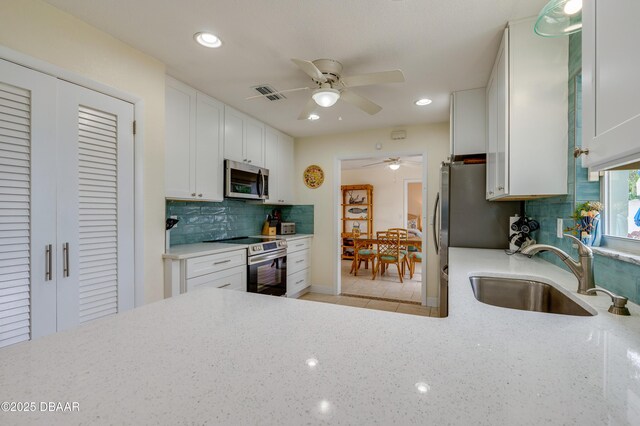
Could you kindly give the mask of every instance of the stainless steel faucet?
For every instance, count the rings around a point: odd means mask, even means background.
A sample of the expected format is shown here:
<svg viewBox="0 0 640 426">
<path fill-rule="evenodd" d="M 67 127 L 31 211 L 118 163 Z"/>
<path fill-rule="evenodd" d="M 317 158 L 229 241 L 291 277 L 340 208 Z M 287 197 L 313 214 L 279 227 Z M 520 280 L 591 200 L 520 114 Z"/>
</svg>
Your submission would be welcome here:
<svg viewBox="0 0 640 426">
<path fill-rule="evenodd" d="M 575 260 L 567 253 L 554 246 L 543 244 L 534 244 L 523 249 L 521 253 L 530 257 L 540 252 L 548 251 L 554 253 L 564 262 L 578 279 L 578 293 L 585 295 L 595 295 L 587 290 L 595 288 L 593 264 L 593 253 L 591 248 L 582 243 L 578 238 L 568 234 L 563 235 L 573 240 L 578 246 L 579 261 Z"/>
</svg>

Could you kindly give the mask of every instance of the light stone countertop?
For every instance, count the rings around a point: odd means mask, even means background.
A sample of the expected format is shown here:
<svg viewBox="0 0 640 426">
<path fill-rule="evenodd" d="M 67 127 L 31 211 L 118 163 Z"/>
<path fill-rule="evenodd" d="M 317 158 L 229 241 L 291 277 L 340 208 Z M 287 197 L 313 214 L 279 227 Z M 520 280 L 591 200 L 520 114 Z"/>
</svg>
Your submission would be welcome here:
<svg viewBox="0 0 640 426">
<path fill-rule="evenodd" d="M 450 318 L 441 319 L 207 288 L 157 302 L 67 331 L 0 350 L 0 401 L 79 401 L 80 413 L 0 413 L 0 424 L 36 423 L 41 424 L 256 424 L 267 425 L 334 424 L 571 425 L 638 424 L 640 417 L 640 307 L 630 304 L 631 317 L 617 317 L 606 312 L 609 302 L 605 296 L 582 297 L 599 312 L 595 317 L 575 317 L 505 309 L 483 304 L 474 299 L 467 277 L 474 274 L 515 275 L 554 281 L 576 297 L 577 283 L 572 275 L 540 259 L 508 256 L 497 250 L 452 249 L 450 256 Z M 318 361 L 313 368 L 307 364 L 312 358 Z"/>
<path fill-rule="evenodd" d="M 169 251 L 162 255 L 164 259 L 179 260 L 221 253 L 230 252 L 238 250 L 245 250 L 249 246 L 245 244 L 239 244 L 217 243 L 212 242 L 210 243 L 201 243 L 187 244 L 171 246 Z"/>
<path fill-rule="evenodd" d="M 200 243 L 177 245 L 170 247 L 170 250 L 163 255 L 164 259 L 180 260 L 189 258 L 234 251 L 247 249 L 248 245 L 244 244 L 234 244 L 209 242 L 211 243 Z M 289 241 L 300 239 L 313 237 L 313 234 L 294 234 L 292 235 L 278 235 L 271 238 L 276 239 L 283 239 Z M 252 236 L 255 238 L 264 238 L 265 236 Z"/>
</svg>

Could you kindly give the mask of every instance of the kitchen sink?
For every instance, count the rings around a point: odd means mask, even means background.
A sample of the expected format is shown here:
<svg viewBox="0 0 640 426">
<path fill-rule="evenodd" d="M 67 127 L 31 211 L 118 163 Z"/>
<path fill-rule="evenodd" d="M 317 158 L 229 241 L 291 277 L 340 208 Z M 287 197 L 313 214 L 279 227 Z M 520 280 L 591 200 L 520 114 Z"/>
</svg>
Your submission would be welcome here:
<svg viewBox="0 0 640 426">
<path fill-rule="evenodd" d="M 481 302 L 490 305 L 513 309 L 559 314 L 578 316 L 591 316 L 596 315 L 581 306 L 572 299 L 551 285 L 538 281 L 522 279 L 474 276 L 470 278 L 473 293 L 476 299 Z"/>
</svg>

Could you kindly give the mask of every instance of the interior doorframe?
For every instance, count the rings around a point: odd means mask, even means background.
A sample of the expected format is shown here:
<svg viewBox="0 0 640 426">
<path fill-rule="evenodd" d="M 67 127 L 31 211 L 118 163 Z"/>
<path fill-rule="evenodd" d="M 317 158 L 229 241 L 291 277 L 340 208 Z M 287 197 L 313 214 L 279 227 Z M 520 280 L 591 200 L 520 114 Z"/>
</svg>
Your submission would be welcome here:
<svg viewBox="0 0 640 426">
<path fill-rule="evenodd" d="M 423 184 L 422 180 L 418 179 L 404 179 L 404 192 L 403 196 L 404 196 L 403 226 L 405 229 L 408 228 L 408 191 L 410 183 L 420 183 L 422 186 Z M 422 199 L 422 203 L 424 206 L 424 199 Z M 421 222 L 423 226 L 424 228 L 424 223 Z M 421 192 L 423 192 L 422 189 L 421 187 Z"/>
<path fill-rule="evenodd" d="M 134 136 L 134 276 L 134 307 L 144 305 L 144 181 L 143 177 L 144 171 L 144 102 L 142 98 L 119 89 L 90 79 L 79 74 L 25 54 L 0 45 L 0 58 L 16 64 L 86 88 L 124 101 L 134 105 L 134 119 L 136 123 L 136 132 Z"/>
<path fill-rule="evenodd" d="M 333 294 L 338 295 L 341 293 L 341 277 L 342 273 L 341 244 L 341 196 L 342 174 L 341 163 L 345 160 L 358 160 L 370 158 L 386 158 L 391 157 L 422 156 L 422 187 L 423 203 L 421 212 L 423 223 L 428 223 L 428 211 L 427 213 L 428 202 L 423 202 L 428 199 L 427 175 L 428 171 L 428 151 L 409 151 L 378 151 L 355 154 L 337 155 L 334 159 L 334 167 L 333 200 L 334 212 L 333 241 L 334 253 L 336 257 L 333 263 L 335 268 L 334 273 L 334 281 Z M 421 302 L 422 306 L 427 306 L 427 275 L 426 270 L 427 256 L 423 256 L 422 263 L 422 267 Z M 429 250 L 426 233 L 423 233 L 422 240 L 423 253 L 428 254 Z"/>
</svg>

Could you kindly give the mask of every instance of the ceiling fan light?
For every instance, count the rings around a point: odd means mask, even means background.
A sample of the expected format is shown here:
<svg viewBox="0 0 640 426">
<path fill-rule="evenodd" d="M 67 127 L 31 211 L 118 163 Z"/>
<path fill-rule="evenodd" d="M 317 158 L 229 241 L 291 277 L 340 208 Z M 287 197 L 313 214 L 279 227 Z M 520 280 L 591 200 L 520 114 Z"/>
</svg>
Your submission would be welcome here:
<svg viewBox="0 0 640 426">
<path fill-rule="evenodd" d="M 338 90 L 330 88 L 323 88 L 313 91 L 312 97 L 316 104 L 322 107 L 330 107 L 334 105 L 340 97 L 340 93 Z"/>
<path fill-rule="evenodd" d="M 401 166 L 397 163 L 393 163 L 389 165 L 389 168 L 394 171 L 399 169 L 400 167 Z"/>
</svg>

